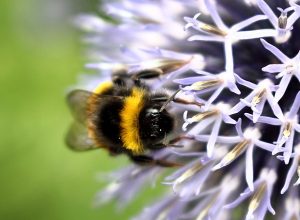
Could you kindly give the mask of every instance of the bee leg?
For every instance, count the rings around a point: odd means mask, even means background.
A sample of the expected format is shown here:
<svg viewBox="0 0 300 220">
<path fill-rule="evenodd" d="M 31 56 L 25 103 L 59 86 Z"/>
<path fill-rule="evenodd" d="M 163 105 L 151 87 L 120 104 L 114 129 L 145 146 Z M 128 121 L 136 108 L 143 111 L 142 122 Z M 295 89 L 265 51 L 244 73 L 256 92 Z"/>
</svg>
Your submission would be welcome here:
<svg viewBox="0 0 300 220">
<path fill-rule="evenodd" d="M 145 155 L 132 155 L 131 157 L 130 155 L 131 160 L 135 163 L 139 165 L 146 165 L 155 166 L 155 165 L 163 167 L 177 167 L 182 166 L 182 164 L 165 160 L 158 159 L 154 159 L 153 157 Z"/>
<path fill-rule="evenodd" d="M 176 97 L 173 101 L 180 104 L 195 105 L 201 107 L 205 104 L 201 103 L 194 101 L 188 101 L 183 99 L 177 98 Z"/>
<path fill-rule="evenodd" d="M 175 91 L 164 104 L 161 108 L 160 111 L 163 111 L 170 102 L 172 101 L 176 103 L 190 105 L 196 105 L 200 107 L 204 106 L 203 105 L 203 103 L 201 103 L 194 101 L 189 101 L 184 99 L 178 98 L 176 98 L 176 95 L 182 90 L 180 89 L 179 89 Z"/>
<path fill-rule="evenodd" d="M 155 144 L 148 146 L 149 149 L 154 150 L 159 150 L 167 147 L 171 147 L 180 148 L 184 146 L 182 145 L 175 144 L 178 142 L 182 140 L 195 140 L 193 136 L 181 135 L 179 136 L 174 138 L 167 142 L 164 142 Z"/>
<path fill-rule="evenodd" d="M 178 135 L 180 136 L 176 137 L 169 141 L 169 144 L 173 145 L 178 142 L 182 140 L 194 140 L 196 139 L 192 136 L 184 135 Z"/>
</svg>

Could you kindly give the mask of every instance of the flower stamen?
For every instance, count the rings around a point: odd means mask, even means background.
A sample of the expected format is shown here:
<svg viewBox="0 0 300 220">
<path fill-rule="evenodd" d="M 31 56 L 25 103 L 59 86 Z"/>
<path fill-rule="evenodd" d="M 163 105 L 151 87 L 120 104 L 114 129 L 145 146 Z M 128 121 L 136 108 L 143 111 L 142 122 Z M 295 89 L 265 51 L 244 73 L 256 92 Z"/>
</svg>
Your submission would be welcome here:
<svg viewBox="0 0 300 220">
<path fill-rule="evenodd" d="M 200 171 L 204 168 L 204 165 L 201 163 L 197 163 L 189 169 L 185 171 L 182 175 L 177 178 L 174 183 L 176 185 L 182 183 L 190 178 L 196 173 Z"/>
<path fill-rule="evenodd" d="M 214 80 L 201 81 L 193 83 L 190 87 L 190 89 L 195 91 L 199 91 L 209 88 L 217 86 L 222 84 L 223 82 L 222 80 L 218 79 L 212 79 Z"/>
<path fill-rule="evenodd" d="M 264 196 L 266 193 L 267 187 L 267 183 L 265 182 L 263 182 L 258 188 L 255 192 L 250 201 L 248 208 L 248 216 L 252 216 L 253 214 L 257 209 L 260 205 L 262 201 Z"/>
<path fill-rule="evenodd" d="M 285 138 L 289 138 L 290 134 L 291 136 L 291 132 L 293 128 L 293 127 L 291 122 L 287 122 L 284 129 L 283 134 L 283 135 Z"/>
<path fill-rule="evenodd" d="M 251 105 L 254 107 L 261 102 L 263 97 L 264 97 L 266 93 L 266 89 L 263 89 L 259 91 L 253 98 L 251 102 Z"/>
<path fill-rule="evenodd" d="M 238 157 L 246 150 L 249 145 L 251 141 L 246 139 L 241 142 L 240 142 L 236 145 L 235 146 L 232 150 L 227 153 L 221 161 L 221 162 L 214 167 L 213 170 L 216 170 L 228 165 Z"/>
<path fill-rule="evenodd" d="M 214 205 L 218 198 L 220 193 L 218 191 L 217 194 L 216 192 L 214 196 L 212 196 L 212 197 L 205 207 L 204 207 L 198 215 L 196 219 L 197 220 L 201 220 L 205 219 L 205 217 L 209 215 L 209 212 L 212 206 Z"/>
<path fill-rule="evenodd" d="M 288 19 L 287 15 L 287 11 L 282 9 L 283 8 L 278 8 L 278 9 L 281 13 L 281 14 L 278 19 L 278 27 L 282 29 L 285 29 L 287 25 L 287 17 Z"/>
<path fill-rule="evenodd" d="M 204 23 L 199 23 L 199 28 L 204 31 L 212 34 L 222 36 L 226 36 L 228 33 L 212 25 L 211 25 Z"/>
</svg>

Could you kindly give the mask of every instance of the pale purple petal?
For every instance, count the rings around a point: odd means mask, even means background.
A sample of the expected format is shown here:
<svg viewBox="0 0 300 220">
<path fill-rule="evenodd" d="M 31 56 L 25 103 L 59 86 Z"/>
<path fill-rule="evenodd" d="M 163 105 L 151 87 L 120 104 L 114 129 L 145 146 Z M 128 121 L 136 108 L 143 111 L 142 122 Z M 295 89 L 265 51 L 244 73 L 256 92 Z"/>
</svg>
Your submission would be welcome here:
<svg viewBox="0 0 300 220">
<path fill-rule="evenodd" d="M 241 137 L 239 136 L 218 136 L 216 141 L 217 143 L 226 144 L 234 144 L 242 141 Z M 208 141 L 210 137 L 210 135 L 195 135 L 195 139 L 201 142 L 208 142 Z"/>
<path fill-rule="evenodd" d="M 291 165 L 286 177 L 284 185 L 281 191 L 281 194 L 283 194 L 287 191 L 291 181 L 293 177 L 296 172 L 298 165 L 298 157 L 294 157 L 292 164 L 293 165 Z"/>
<path fill-rule="evenodd" d="M 262 116 L 256 121 L 258 122 L 272 125 L 276 125 L 278 126 L 282 124 L 282 122 L 278 119 L 266 116 Z M 247 113 L 244 115 L 251 120 L 253 120 L 253 116 L 251 114 Z"/>
<path fill-rule="evenodd" d="M 207 144 L 207 154 L 210 159 L 213 155 L 213 153 L 216 141 L 217 140 L 217 136 L 218 136 L 222 121 L 222 118 L 221 117 L 217 119 L 214 123 L 211 133 L 210 137 Z"/>
<path fill-rule="evenodd" d="M 285 68 L 285 64 L 272 64 L 268 65 L 266 67 L 262 68 L 263 71 L 271 73 L 277 73 L 282 72 Z"/>
<path fill-rule="evenodd" d="M 236 130 L 239 136 L 242 137 L 244 136 L 243 133 L 241 125 L 242 125 L 242 120 L 240 117 L 237 122 L 235 128 L 236 126 Z"/>
<path fill-rule="evenodd" d="M 212 2 L 212 0 L 204 0 L 206 6 L 209 12 L 211 17 L 219 29 L 220 28 L 222 30 L 226 30 L 227 28 L 227 27 L 223 22 L 218 12 L 217 11 L 215 3 Z"/>
<path fill-rule="evenodd" d="M 215 78 L 214 76 L 198 76 L 194 77 L 189 77 L 181 79 L 174 79 L 173 82 L 183 85 L 190 85 L 196 82 L 203 81 L 211 80 Z"/>
<path fill-rule="evenodd" d="M 277 17 L 272 10 L 264 0 L 257 0 L 257 4 L 258 6 L 265 15 L 268 16 L 269 19 L 273 26 L 276 27 L 279 25 L 277 23 L 278 19 Z"/>
<path fill-rule="evenodd" d="M 205 107 L 207 107 L 211 105 L 218 97 L 222 92 L 224 90 L 224 86 L 221 86 L 219 87 L 215 90 L 211 96 L 207 101 L 205 104 Z"/>
<path fill-rule="evenodd" d="M 258 147 L 260 148 L 268 151 L 271 152 L 274 150 L 275 146 L 276 145 L 272 144 L 258 140 L 254 140 L 254 144 Z"/>
<path fill-rule="evenodd" d="M 272 94 L 268 92 L 267 97 L 267 99 L 272 110 L 274 114 L 278 119 L 283 120 L 284 116 L 280 107 L 278 103 L 278 102 L 275 101 L 275 99 Z"/>
<path fill-rule="evenodd" d="M 289 16 L 287 22 L 287 27 L 285 28 L 290 29 L 292 27 L 295 22 L 299 19 L 300 15 L 300 13 L 295 12 Z"/>
<path fill-rule="evenodd" d="M 236 74 L 234 75 L 237 82 L 239 84 L 249 88 L 253 90 L 257 87 L 257 85 L 251 82 L 247 81 L 243 79 L 239 76 Z"/>
<path fill-rule="evenodd" d="M 235 33 L 235 37 L 240 40 L 244 40 L 255 39 L 267 37 L 273 37 L 277 35 L 277 34 L 276 30 L 270 29 L 260 29 L 260 30 L 242 31 Z"/>
<path fill-rule="evenodd" d="M 187 135 L 195 135 L 200 133 L 209 126 L 209 125 L 213 123 L 215 119 L 214 117 L 210 117 L 210 118 L 205 119 L 202 121 L 198 123 L 193 127 L 189 130 L 188 129 Z"/>
<path fill-rule="evenodd" d="M 228 72 L 234 72 L 234 68 L 233 55 L 232 46 L 232 42 L 228 40 L 227 39 L 224 43 L 225 55 L 225 70 Z"/>
<path fill-rule="evenodd" d="M 289 117 L 292 118 L 297 115 L 299 110 L 300 104 L 300 92 L 298 92 L 291 108 L 289 112 Z"/>
<path fill-rule="evenodd" d="M 295 132 L 296 131 L 292 130 L 290 136 L 287 140 L 285 144 L 285 151 L 283 152 L 284 160 L 285 164 L 288 164 L 292 154 L 294 144 L 293 146 L 293 144 Z"/>
<path fill-rule="evenodd" d="M 264 15 L 256 15 L 252 17 L 238 23 L 234 25 L 230 28 L 233 31 L 238 31 L 258 21 L 267 19 L 268 17 Z"/>
<path fill-rule="evenodd" d="M 255 93 L 251 92 L 248 96 L 243 99 L 247 102 L 242 101 L 242 100 L 234 106 L 231 109 L 229 113 L 231 116 L 231 114 L 235 114 L 241 111 L 244 107 L 248 106 L 250 106 L 245 103 L 250 103 L 253 98 L 255 95 Z"/>
<path fill-rule="evenodd" d="M 282 78 L 279 85 L 279 89 L 276 91 L 275 95 L 275 99 L 277 102 L 282 98 L 285 93 L 288 86 L 292 77 L 292 75 L 290 74 L 285 74 Z"/>
<path fill-rule="evenodd" d="M 246 152 L 246 166 L 245 171 L 246 177 L 246 181 L 250 190 L 252 191 L 254 190 L 253 175 L 253 148 L 254 148 L 253 144 L 250 144 L 247 149 Z"/>
<path fill-rule="evenodd" d="M 262 43 L 264 47 L 277 57 L 282 63 L 285 63 L 289 61 L 290 59 L 283 53 L 277 48 L 269 43 L 263 39 L 261 39 L 261 43 Z"/>
<path fill-rule="evenodd" d="M 219 36 L 210 36 L 198 35 L 194 35 L 190 37 L 189 36 L 188 41 L 209 41 L 222 42 L 225 40 Z"/>
<path fill-rule="evenodd" d="M 222 117 L 224 122 L 228 124 L 236 124 L 237 123 L 234 119 L 227 115 L 223 114 Z"/>
</svg>

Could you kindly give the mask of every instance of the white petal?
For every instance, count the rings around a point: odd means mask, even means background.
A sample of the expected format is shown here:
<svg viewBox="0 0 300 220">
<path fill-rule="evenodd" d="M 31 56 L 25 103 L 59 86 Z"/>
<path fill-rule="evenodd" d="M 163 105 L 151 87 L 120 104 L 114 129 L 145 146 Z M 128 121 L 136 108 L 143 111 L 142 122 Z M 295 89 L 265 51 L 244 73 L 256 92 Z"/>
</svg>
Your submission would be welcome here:
<svg viewBox="0 0 300 220">
<path fill-rule="evenodd" d="M 210 0 L 204 0 L 206 6 L 211 16 L 211 17 L 219 29 L 220 28 L 222 30 L 226 30 L 228 29 L 226 25 L 223 22 L 218 12 L 217 13 L 216 4 Z"/>
<path fill-rule="evenodd" d="M 250 190 L 252 191 L 254 190 L 253 179 L 253 149 L 254 147 L 252 143 L 251 145 L 249 145 L 247 150 L 246 153 L 246 173 L 245 171 L 246 175 L 246 181 L 248 185 Z"/>
<path fill-rule="evenodd" d="M 282 98 L 285 93 L 288 86 L 292 77 L 292 75 L 290 74 L 285 74 L 281 80 L 279 85 L 279 89 L 276 91 L 275 96 L 275 101 L 277 101 L 277 102 Z"/>
<path fill-rule="evenodd" d="M 233 31 L 238 31 L 258 21 L 263 20 L 268 18 L 267 16 L 263 15 L 256 15 L 252 17 L 238 23 L 234 25 L 230 28 Z"/>
<path fill-rule="evenodd" d="M 282 63 L 286 63 L 291 60 L 283 53 L 277 48 L 263 39 L 261 39 L 261 41 L 264 47 L 277 57 Z"/>
<path fill-rule="evenodd" d="M 272 10 L 265 1 L 261 0 L 257 0 L 257 4 L 258 6 L 265 15 L 267 15 L 270 21 L 274 27 L 277 27 L 278 26 L 277 21 L 278 23 L 278 19 L 277 17 Z"/>
<path fill-rule="evenodd" d="M 293 162 L 289 170 L 288 171 L 285 181 L 284 185 L 281 191 L 281 194 L 284 194 L 288 188 L 293 177 L 297 169 L 298 163 L 298 157 L 296 157 L 298 156 L 294 157 Z"/>
</svg>

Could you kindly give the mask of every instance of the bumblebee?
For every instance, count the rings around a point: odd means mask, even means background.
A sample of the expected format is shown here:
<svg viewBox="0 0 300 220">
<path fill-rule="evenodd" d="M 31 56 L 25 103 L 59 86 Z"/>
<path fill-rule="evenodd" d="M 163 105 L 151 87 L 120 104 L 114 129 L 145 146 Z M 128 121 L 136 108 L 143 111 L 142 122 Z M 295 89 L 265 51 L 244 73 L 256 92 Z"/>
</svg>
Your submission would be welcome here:
<svg viewBox="0 0 300 220">
<path fill-rule="evenodd" d="M 112 155 L 127 154 L 133 162 L 142 165 L 157 165 L 167 167 L 178 166 L 178 163 L 156 159 L 146 154 L 146 152 L 157 150 L 168 146 L 165 142 L 166 138 L 174 131 L 175 123 L 175 116 L 166 110 L 166 105 L 172 100 L 177 102 L 186 103 L 186 101 L 174 98 L 177 92 L 171 96 L 161 92 L 156 93 L 152 93 L 147 85 L 140 80 L 144 78 L 151 78 L 158 75 L 156 71 L 144 71 L 136 74 L 120 73 L 114 74 L 111 81 L 102 83 L 92 92 L 81 90 L 74 90 L 69 93 L 67 97 L 67 101 L 75 120 L 67 133 L 66 142 L 71 149 L 78 151 L 83 151 L 100 148 L 105 149 Z"/>
</svg>

